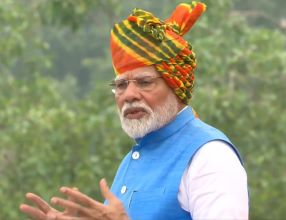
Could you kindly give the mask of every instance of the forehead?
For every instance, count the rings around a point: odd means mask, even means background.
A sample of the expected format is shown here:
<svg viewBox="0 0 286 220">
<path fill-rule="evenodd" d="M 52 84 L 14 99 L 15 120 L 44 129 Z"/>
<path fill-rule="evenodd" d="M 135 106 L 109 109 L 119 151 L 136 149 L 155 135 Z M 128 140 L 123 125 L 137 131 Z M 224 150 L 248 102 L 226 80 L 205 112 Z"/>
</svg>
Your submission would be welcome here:
<svg viewBox="0 0 286 220">
<path fill-rule="evenodd" d="M 142 67 L 138 68 L 128 71 L 125 72 L 116 77 L 116 79 L 130 79 L 139 77 L 150 76 L 158 76 L 159 74 L 154 67 L 155 66 L 144 66 L 146 67 Z"/>
</svg>

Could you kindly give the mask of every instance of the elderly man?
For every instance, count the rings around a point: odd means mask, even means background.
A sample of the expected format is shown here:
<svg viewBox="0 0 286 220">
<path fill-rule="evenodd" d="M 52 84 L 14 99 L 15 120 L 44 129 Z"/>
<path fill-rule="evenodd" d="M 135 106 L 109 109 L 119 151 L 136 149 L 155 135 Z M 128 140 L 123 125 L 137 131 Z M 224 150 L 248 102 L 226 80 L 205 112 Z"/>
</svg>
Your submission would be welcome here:
<svg viewBox="0 0 286 220">
<path fill-rule="evenodd" d="M 192 5 L 180 4 L 174 11 L 170 18 L 163 22 L 150 13 L 136 8 L 128 18 L 115 25 L 111 33 L 111 45 L 113 64 L 117 76 L 111 84 L 114 93 L 123 130 L 131 137 L 135 139 L 136 144 L 121 162 L 110 191 L 104 179 L 99 182 L 103 197 L 107 200 L 104 204 L 92 199 L 76 189 L 63 187 L 59 190 L 69 198 L 65 199 L 56 197 L 52 198 L 51 203 L 65 208 L 64 212 L 59 212 L 35 194 L 28 193 L 27 198 L 33 202 L 37 208 L 22 203 L 20 209 L 34 219 L 81 220 L 112 219 L 116 220 L 135 219 L 141 220 L 192 219 L 248 219 L 248 204 L 247 177 L 237 150 L 230 141 L 223 133 L 201 121 L 188 104 L 190 100 L 194 83 L 194 70 L 196 66 L 196 59 L 190 43 L 186 41 L 182 37 L 192 26 L 205 9 L 205 5 L 201 3 L 193 3 Z"/>
</svg>

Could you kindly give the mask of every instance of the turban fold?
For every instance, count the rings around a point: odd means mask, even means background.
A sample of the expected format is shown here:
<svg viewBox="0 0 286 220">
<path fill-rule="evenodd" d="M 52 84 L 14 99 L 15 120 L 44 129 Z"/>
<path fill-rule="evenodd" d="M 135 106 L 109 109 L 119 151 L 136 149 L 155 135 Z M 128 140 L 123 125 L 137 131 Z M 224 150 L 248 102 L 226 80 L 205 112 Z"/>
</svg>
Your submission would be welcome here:
<svg viewBox="0 0 286 220">
<path fill-rule="evenodd" d="M 194 70 L 196 67 L 196 59 L 190 43 L 183 39 L 183 35 L 187 33 L 206 8 L 205 4 L 198 2 L 192 2 L 192 4 L 183 3 L 178 5 L 169 18 L 163 21 L 146 11 L 139 9 L 134 9 L 131 15 L 126 19 L 119 23 L 115 24 L 111 32 L 111 50 L 113 66 L 117 76 L 127 71 L 137 68 L 145 66 L 153 65 L 162 76 L 168 85 L 173 89 L 175 93 L 183 102 L 187 104 L 191 98 L 191 95 L 194 84 Z"/>
</svg>

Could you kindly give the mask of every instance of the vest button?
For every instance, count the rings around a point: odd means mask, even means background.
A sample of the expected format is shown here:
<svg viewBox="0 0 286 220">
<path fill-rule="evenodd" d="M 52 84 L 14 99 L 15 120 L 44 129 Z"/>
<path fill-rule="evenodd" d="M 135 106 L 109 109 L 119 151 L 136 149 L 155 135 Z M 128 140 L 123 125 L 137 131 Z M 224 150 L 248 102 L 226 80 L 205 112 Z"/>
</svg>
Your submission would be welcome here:
<svg viewBox="0 0 286 220">
<path fill-rule="evenodd" d="M 140 155 L 141 154 L 137 151 L 134 151 L 132 154 L 132 158 L 135 160 L 139 159 Z"/>
<path fill-rule="evenodd" d="M 127 191 L 127 187 L 125 185 L 123 186 L 122 186 L 121 190 L 121 194 L 123 194 Z"/>
</svg>

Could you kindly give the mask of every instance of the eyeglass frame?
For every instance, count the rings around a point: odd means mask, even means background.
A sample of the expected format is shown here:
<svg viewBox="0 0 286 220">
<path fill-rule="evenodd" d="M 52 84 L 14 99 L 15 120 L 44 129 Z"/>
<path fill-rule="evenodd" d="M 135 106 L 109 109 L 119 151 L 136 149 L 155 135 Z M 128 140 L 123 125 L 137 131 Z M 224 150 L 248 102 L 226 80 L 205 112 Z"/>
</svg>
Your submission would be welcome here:
<svg viewBox="0 0 286 220">
<path fill-rule="evenodd" d="M 138 81 L 146 79 L 151 79 L 151 82 L 148 83 L 152 84 L 154 83 L 156 79 L 163 78 L 162 76 L 143 76 L 133 79 L 115 79 L 110 82 L 109 85 L 113 87 L 111 91 L 112 91 L 112 93 L 116 95 L 120 95 L 124 93 L 128 87 L 130 83 L 130 82 L 134 82 L 135 86 L 141 90 L 144 91 L 150 91 L 149 89 L 143 88 L 142 89 L 142 84 L 140 87 L 140 82 L 138 85 Z M 120 92 L 116 92 L 116 82 L 121 82 L 125 83 L 126 87 Z"/>
</svg>

